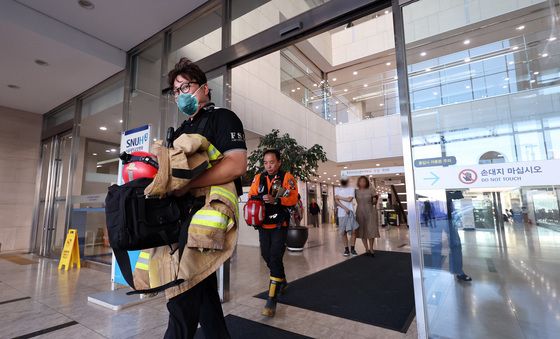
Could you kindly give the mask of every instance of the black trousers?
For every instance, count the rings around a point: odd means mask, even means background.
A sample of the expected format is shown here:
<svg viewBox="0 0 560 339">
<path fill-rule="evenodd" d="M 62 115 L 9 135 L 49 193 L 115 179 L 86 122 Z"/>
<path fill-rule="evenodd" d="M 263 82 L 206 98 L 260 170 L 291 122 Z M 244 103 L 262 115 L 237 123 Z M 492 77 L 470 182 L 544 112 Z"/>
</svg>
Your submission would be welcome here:
<svg viewBox="0 0 560 339">
<path fill-rule="evenodd" d="M 270 275 L 277 278 L 285 278 L 285 275 L 283 261 L 283 257 L 286 247 L 287 227 L 280 227 L 282 228 L 267 229 L 259 228 L 259 237 L 261 254 L 267 265 L 270 271 Z"/>
<path fill-rule="evenodd" d="M 192 288 L 168 301 L 167 307 L 170 314 L 168 326 L 164 338 L 167 339 L 175 339 L 194 338 L 199 321 L 202 330 L 206 339 L 229 339 L 230 335 L 227 329 L 217 288 L 217 277 L 215 272 Z"/>
</svg>

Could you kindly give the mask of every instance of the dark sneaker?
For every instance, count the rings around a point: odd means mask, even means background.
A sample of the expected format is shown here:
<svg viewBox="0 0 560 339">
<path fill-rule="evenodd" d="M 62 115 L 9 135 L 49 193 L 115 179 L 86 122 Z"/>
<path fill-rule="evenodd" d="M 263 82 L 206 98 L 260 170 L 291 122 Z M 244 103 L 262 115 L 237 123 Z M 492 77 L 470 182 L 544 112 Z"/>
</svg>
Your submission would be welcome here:
<svg viewBox="0 0 560 339">
<path fill-rule="evenodd" d="M 464 273 L 463 274 L 457 275 L 456 274 L 456 278 L 460 281 L 463 281 L 468 282 L 472 281 L 472 278 Z"/>
<path fill-rule="evenodd" d="M 351 251 L 352 256 L 357 256 L 358 254 L 353 248 Z"/>
<path fill-rule="evenodd" d="M 347 249 L 346 249 L 343 254 L 345 257 L 349 256 L 350 255 L 350 251 Z"/>
</svg>

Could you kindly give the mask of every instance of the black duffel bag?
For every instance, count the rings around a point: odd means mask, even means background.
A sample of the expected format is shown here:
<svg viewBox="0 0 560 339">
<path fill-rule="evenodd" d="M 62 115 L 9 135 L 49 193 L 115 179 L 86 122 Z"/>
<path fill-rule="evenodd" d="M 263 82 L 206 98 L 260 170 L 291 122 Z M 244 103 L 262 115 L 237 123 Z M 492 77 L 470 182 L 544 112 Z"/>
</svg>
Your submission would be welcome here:
<svg viewBox="0 0 560 339">
<path fill-rule="evenodd" d="M 105 202 L 106 222 L 110 244 L 125 280 L 135 291 L 127 294 L 158 292 L 170 287 L 178 285 L 185 280 L 178 279 L 165 285 L 148 290 L 136 290 L 134 286 L 131 266 L 127 250 L 140 250 L 163 246 L 168 246 L 172 254 L 178 249 L 180 262 L 187 239 L 189 225 L 193 214 L 204 205 L 204 197 L 195 198 L 188 194 L 183 197 L 170 196 L 163 198 L 149 198 L 144 195 L 145 188 L 151 183 L 153 179 L 141 178 L 122 185 L 113 185 L 109 187 Z M 173 247 L 176 242 L 177 246 Z"/>
</svg>

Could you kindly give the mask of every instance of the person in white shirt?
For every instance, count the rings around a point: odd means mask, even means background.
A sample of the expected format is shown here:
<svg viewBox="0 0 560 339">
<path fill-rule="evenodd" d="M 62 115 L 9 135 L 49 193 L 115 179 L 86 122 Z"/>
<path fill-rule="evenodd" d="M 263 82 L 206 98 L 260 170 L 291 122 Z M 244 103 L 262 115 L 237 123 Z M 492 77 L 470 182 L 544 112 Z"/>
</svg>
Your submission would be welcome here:
<svg viewBox="0 0 560 339">
<path fill-rule="evenodd" d="M 355 251 L 356 231 L 358 229 L 359 225 L 356 220 L 352 203 L 355 198 L 355 189 L 348 186 L 348 178 L 342 177 L 340 181 L 341 187 L 335 187 L 335 203 L 337 207 L 337 213 L 339 224 L 339 231 L 342 237 L 343 243 L 345 247 L 344 256 L 349 256 L 351 253 L 354 257 L 358 253 Z M 351 233 L 350 248 L 349 247 L 349 242 L 347 233 Z"/>
</svg>

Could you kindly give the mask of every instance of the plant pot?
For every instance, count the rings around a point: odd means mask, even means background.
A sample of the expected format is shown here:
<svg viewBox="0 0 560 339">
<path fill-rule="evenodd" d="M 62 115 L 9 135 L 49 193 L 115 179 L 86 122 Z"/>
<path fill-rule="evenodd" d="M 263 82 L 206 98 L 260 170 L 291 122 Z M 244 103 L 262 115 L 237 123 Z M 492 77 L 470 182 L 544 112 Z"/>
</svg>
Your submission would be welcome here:
<svg viewBox="0 0 560 339">
<path fill-rule="evenodd" d="M 303 251 L 304 246 L 308 238 L 308 228 L 303 226 L 290 226 L 288 229 L 286 244 L 289 251 Z"/>
</svg>

